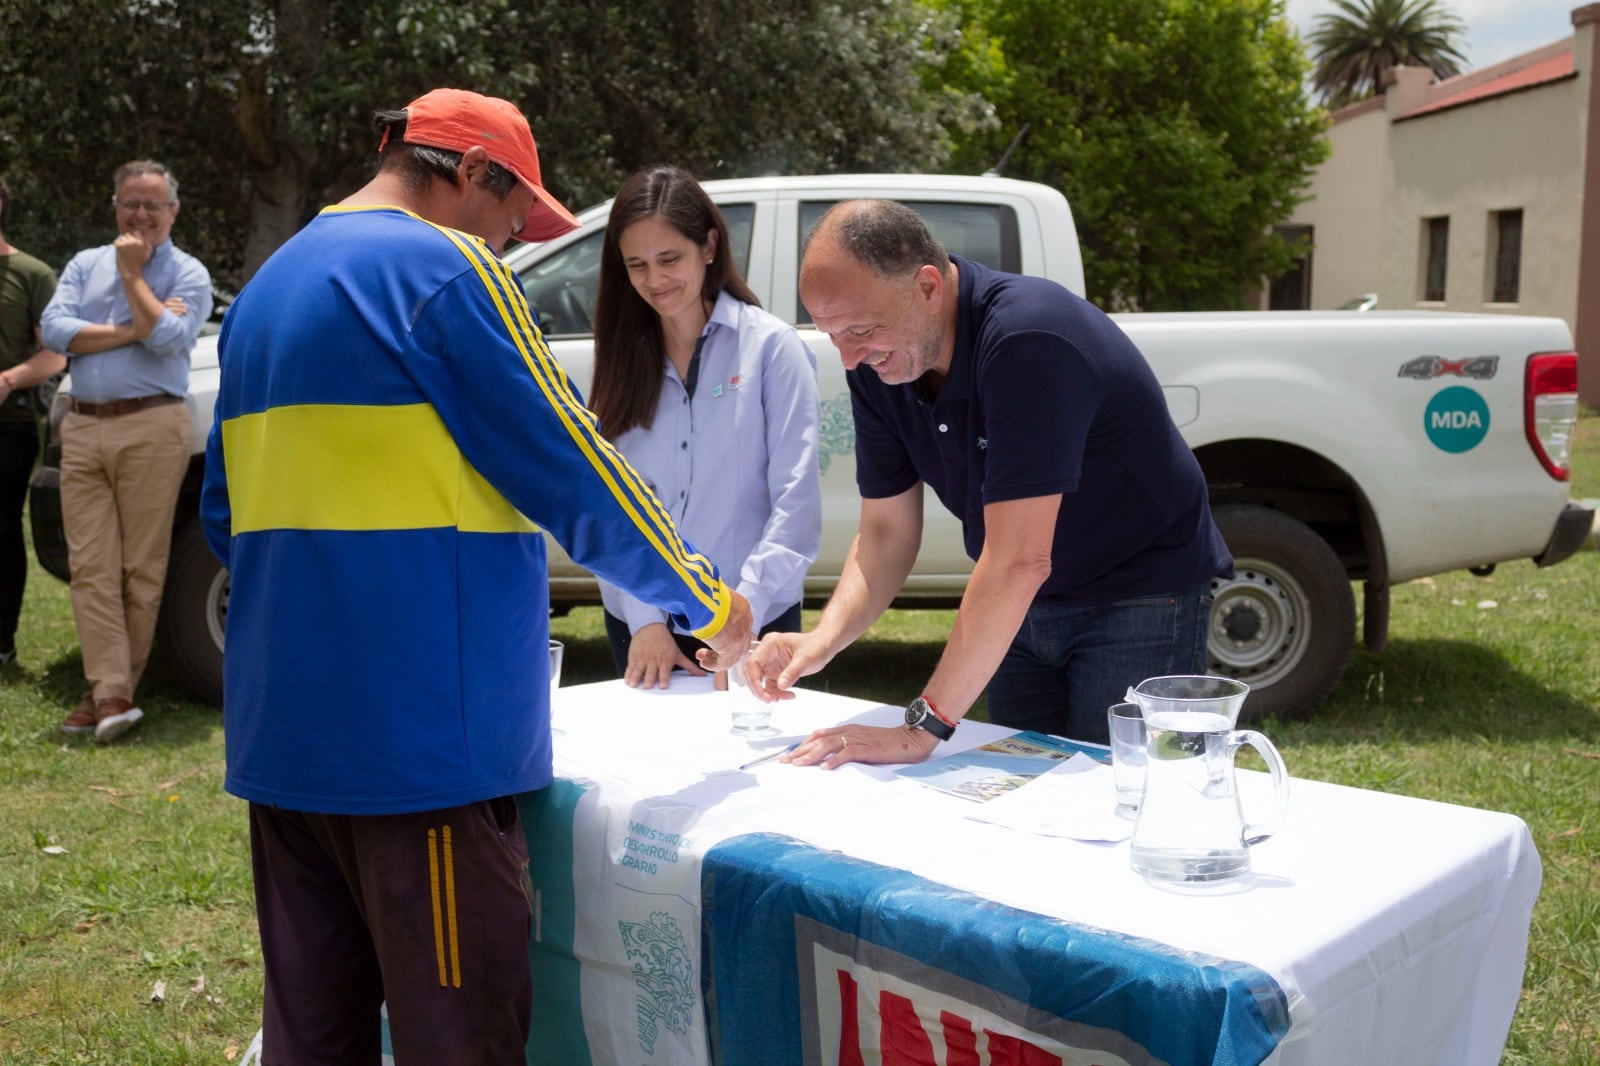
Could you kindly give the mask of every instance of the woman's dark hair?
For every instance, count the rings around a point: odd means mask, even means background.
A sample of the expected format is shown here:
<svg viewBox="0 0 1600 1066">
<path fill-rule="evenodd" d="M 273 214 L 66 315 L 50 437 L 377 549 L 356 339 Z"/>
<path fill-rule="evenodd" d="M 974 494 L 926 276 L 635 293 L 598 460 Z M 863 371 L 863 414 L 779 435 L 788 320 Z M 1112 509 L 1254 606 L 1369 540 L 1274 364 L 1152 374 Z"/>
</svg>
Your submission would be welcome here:
<svg viewBox="0 0 1600 1066">
<path fill-rule="evenodd" d="M 595 312 L 594 376 L 589 400 L 605 437 L 613 440 L 635 426 L 650 427 L 659 397 L 666 349 L 658 314 L 634 289 L 620 250 L 620 234 L 636 221 L 658 215 L 702 249 L 712 231 L 717 233 L 713 261 L 707 266 L 701 297 L 708 307 L 725 291 L 744 303 L 760 306 L 734 264 L 728 227 L 720 211 L 690 174 L 674 166 L 655 166 L 628 177 L 614 199 L 604 237 Z"/>
<path fill-rule="evenodd" d="M 426 191 L 432 179 L 437 178 L 451 184 L 455 183 L 463 157 L 462 153 L 430 146 L 409 144 L 403 141 L 408 119 L 407 112 L 402 109 L 376 112 L 373 124 L 384 138 L 380 156 L 380 169 L 392 169 L 397 172 L 410 190 L 419 193 Z M 490 161 L 482 185 L 499 200 L 504 201 L 518 182 L 515 175 L 509 169 Z"/>
</svg>

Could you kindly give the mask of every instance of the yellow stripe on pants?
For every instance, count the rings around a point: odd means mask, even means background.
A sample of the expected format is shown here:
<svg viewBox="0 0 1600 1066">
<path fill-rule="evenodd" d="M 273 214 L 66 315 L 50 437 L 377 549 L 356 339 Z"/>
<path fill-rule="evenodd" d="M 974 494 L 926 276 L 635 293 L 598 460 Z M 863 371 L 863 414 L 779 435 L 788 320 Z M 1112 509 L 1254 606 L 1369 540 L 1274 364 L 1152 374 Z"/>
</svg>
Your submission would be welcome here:
<svg viewBox="0 0 1600 1066">
<path fill-rule="evenodd" d="M 440 866 L 439 832 L 433 829 L 427 831 L 432 910 L 436 958 L 440 987 L 461 987 L 453 866 L 453 847 L 450 827 L 446 824 L 443 828 L 443 871 Z M 446 957 L 446 943 L 447 939 L 449 948 L 448 969 Z M 453 971 L 453 983 L 450 976 Z"/>
<path fill-rule="evenodd" d="M 445 872 L 445 894 L 451 969 L 454 975 L 453 985 L 458 989 L 461 985 L 461 978 L 459 958 L 459 942 L 457 928 L 453 866 L 453 850 L 451 828 L 446 824 L 443 829 Z"/>
</svg>

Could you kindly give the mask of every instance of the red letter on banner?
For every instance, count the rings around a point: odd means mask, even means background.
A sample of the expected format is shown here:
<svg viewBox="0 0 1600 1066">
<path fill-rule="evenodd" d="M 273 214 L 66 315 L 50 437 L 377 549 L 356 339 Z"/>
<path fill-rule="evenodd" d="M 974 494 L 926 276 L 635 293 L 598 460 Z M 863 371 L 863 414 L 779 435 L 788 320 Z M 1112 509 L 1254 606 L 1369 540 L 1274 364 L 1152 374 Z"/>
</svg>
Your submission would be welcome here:
<svg viewBox="0 0 1600 1066">
<path fill-rule="evenodd" d="M 881 1045 L 883 1066 L 937 1066 L 931 1041 L 923 1028 L 912 1001 L 908 998 L 885 991 L 880 993 Z"/>
<path fill-rule="evenodd" d="M 1063 1066 L 1061 1058 L 1019 1038 L 995 1033 L 986 1029 L 991 1066 Z"/>
<path fill-rule="evenodd" d="M 841 1018 L 839 1057 L 839 1066 L 865 1066 L 860 1048 L 858 1003 L 857 998 L 857 983 L 848 971 L 840 969 L 837 973 L 839 983 Z"/>
<path fill-rule="evenodd" d="M 940 1017 L 947 1049 L 947 1066 L 980 1066 L 981 1061 L 978 1054 L 976 1034 L 970 1021 L 948 1011 L 942 1011 Z"/>
</svg>

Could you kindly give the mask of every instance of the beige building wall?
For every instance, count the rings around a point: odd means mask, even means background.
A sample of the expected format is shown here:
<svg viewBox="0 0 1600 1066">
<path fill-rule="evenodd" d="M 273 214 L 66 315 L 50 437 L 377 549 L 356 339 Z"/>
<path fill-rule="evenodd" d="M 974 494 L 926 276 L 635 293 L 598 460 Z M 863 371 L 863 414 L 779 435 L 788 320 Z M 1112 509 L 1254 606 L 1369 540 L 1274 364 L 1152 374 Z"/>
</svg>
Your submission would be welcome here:
<svg viewBox="0 0 1600 1066">
<path fill-rule="evenodd" d="M 1382 306 L 1553 315 L 1574 324 L 1577 307 L 1577 281 L 1583 189 L 1583 124 L 1586 88 L 1575 78 L 1393 122 L 1389 130 L 1389 178 L 1383 201 Z M 1516 303 L 1493 303 L 1494 260 L 1496 249 L 1495 212 L 1515 209 L 1523 211 L 1520 287 Z M 1448 217 L 1449 240 L 1444 301 L 1423 301 L 1427 218 Z"/>
<path fill-rule="evenodd" d="M 1390 128 L 1380 99 L 1351 106 L 1328 131 L 1332 152 L 1317 174 L 1314 198 L 1298 206 L 1292 224 L 1311 226 L 1314 248 L 1311 260 L 1311 308 L 1331 309 L 1362 293 L 1380 292 L 1380 306 L 1388 305 L 1381 297 L 1381 273 L 1384 195 L 1388 184 L 1387 137 Z"/>
<path fill-rule="evenodd" d="M 1600 44 L 1600 2 L 1573 9 L 1573 37 L 1434 85 L 1426 68 L 1397 68 L 1384 97 L 1338 111 L 1329 133 L 1331 150 L 1290 224 L 1313 226 L 1312 307 L 1333 308 L 1360 292 L 1375 291 L 1382 309 L 1420 308 L 1560 317 L 1572 329 L 1580 356 L 1580 391 L 1585 402 L 1600 406 L 1600 82 L 1595 53 Z M 1516 302 L 1493 302 L 1496 211 L 1523 211 L 1519 293 Z M 1427 218 L 1450 218 L 1445 300 L 1424 302 Z M 1533 69 L 1569 56 L 1571 73 L 1551 75 Z"/>
<path fill-rule="evenodd" d="M 1579 359 L 1579 399 L 1593 407 L 1600 407 L 1600 321 L 1600 71 L 1595 60 L 1600 47 L 1600 2 L 1574 9 L 1574 66 L 1580 92 L 1586 95 L 1578 138 L 1582 151 L 1584 183 L 1583 208 L 1574 225 L 1580 236 L 1579 268 L 1576 280 L 1577 308 L 1574 332 Z"/>
</svg>

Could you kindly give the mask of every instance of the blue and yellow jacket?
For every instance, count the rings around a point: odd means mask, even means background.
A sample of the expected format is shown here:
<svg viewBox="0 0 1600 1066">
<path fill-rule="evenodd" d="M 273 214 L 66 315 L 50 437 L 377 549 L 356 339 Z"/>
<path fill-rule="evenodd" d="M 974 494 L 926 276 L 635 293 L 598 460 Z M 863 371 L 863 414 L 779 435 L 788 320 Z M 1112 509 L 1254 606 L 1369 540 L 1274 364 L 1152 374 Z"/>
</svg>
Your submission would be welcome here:
<svg viewBox="0 0 1600 1066">
<path fill-rule="evenodd" d="M 550 782 L 547 567 L 543 527 L 586 569 L 670 611 L 697 635 L 712 636 L 727 620 L 731 597 L 713 565 L 678 535 L 661 505 L 606 440 L 541 338 L 516 277 L 481 241 L 395 208 L 328 208 L 259 270 L 229 311 L 220 340 L 221 382 L 207 453 L 202 516 L 209 544 L 231 571 L 225 658 L 226 789 L 244 799 L 290 809 L 343 814 L 385 814 L 437 809 L 542 787 Z"/>
</svg>

